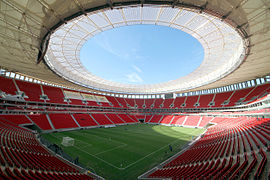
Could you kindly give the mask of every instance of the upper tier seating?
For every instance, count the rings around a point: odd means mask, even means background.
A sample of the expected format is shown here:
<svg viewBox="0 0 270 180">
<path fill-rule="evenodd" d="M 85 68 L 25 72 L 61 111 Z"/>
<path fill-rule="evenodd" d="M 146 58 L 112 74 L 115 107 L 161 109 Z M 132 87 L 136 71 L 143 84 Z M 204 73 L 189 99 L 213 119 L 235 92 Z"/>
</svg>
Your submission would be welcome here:
<svg viewBox="0 0 270 180">
<path fill-rule="evenodd" d="M 254 88 L 253 89 L 250 93 L 246 96 L 244 101 L 247 102 L 251 100 L 256 100 L 258 98 L 270 89 L 269 84 L 263 84 L 265 85 L 258 86 Z"/>
<path fill-rule="evenodd" d="M 197 103 L 198 97 L 199 96 L 188 96 L 185 103 L 185 108 L 196 108 L 195 104 Z"/>
<path fill-rule="evenodd" d="M 208 94 L 206 95 L 200 95 L 199 98 L 199 106 L 197 107 L 202 108 L 209 108 L 210 106 L 209 107 L 210 102 L 212 102 L 214 95 L 215 94 Z"/>
<path fill-rule="evenodd" d="M 165 99 L 163 103 L 163 108 L 171 108 L 172 103 L 173 105 L 174 99 Z"/>
<path fill-rule="evenodd" d="M 235 91 L 234 92 L 232 96 L 230 97 L 229 102 L 227 105 L 224 106 L 233 106 L 239 101 L 240 101 L 241 98 L 243 98 L 248 95 L 249 92 L 253 90 L 253 88 L 246 88 L 248 89 L 243 89 Z"/>
<path fill-rule="evenodd" d="M 96 101 L 92 100 L 87 100 L 87 105 L 90 106 L 100 106 Z M 84 94 L 91 95 L 92 95 L 92 94 L 84 92 Z"/>
<path fill-rule="evenodd" d="M 155 100 L 156 99 L 145 99 L 145 107 L 148 108 L 153 108 L 151 106 L 154 104 Z"/>
<path fill-rule="evenodd" d="M 161 108 L 162 104 L 163 106 L 164 99 L 155 99 L 153 108 Z"/>
<path fill-rule="evenodd" d="M 42 87 L 43 87 L 44 94 L 47 95 L 49 100 L 47 100 L 47 102 L 54 103 L 66 104 L 68 103 L 64 102 L 64 96 L 62 90 L 62 89 L 55 87 L 47 86 L 43 85 Z"/>
<path fill-rule="evenodd" d="M 13 81 L 13 79 L 5 78 L 0 76 L 0 90 L 6 93 L 7 94 L 16 95 L 16 91 L 17 91 L 16 87 Z"/>
<path fill-rule="evenodd" d="M 77 99 L 68 99 L 70 100 L 69 103 L 69 104 L 76 105 L 86 105 L 81 101 L 83 100 Z"/>
<path fill-rule="evenodd" d="M 83 97 L 80 95 L 78 91 L 64 89 L 64 91 L 71 92 L 72 93 L 76 93 L 76 96 L 72 98 L 69 98 L 69 104 L 76 105 L 85 105 L 82 101 Z"/>
<path fill-rule="evenodd" d="M 121 105 L 122 106 L 120 107 L 127 108 L 127 103 L 124 98 L 116 98 L 116 99 Z"/>
<path fill-rule="evenodd" d="M 144 108 L 145 103 L 144 100 L 145 99 L 135 99 L 135 103 L 137 106 L 137 108 Z"/>
<path fill-rule="evenodd" d="M 44 85 L 19 80 L 15 80 L 3 77 L 0 77 L 0 90 L 4 92 L 9 94 L 16 95 L 16 92 L 20 90 L 24 92 L 26 101 L 37 102 L 41 102 L 62 104 L 79 105 L 84 106 L 109 107 L 123 108 L 154 109 L 158 109 L 162 108 L 166 109 L 175 108 L 205 108 L 228 107 L 233 106 L 244 103 L 248 103 L 256 101 L 257 99 L 267 95 L 270 91 L 270 83 L 248 88 L 242 89 L 226 92 L 211 94 L 188 96 L 177 97 L 174 99 L 165 99 L 161 98 L 153 99 L 134 99 L 119 97 L 105 96 L 109 102 L 104 102 L 89 101 L 83 100 L 83 96 L 80 98 L 72 99 L 66 99 L 63 90 L 77 93 L 94 95 L 90 93 L 67 89 L 62 89 L 62 88 Z M 17 84 L 18 89 L 17 91 L 16 85 Z M 47 95 L 48 99 L 44 96 Z"/>
<path fill-rule="evenodd" d="M 182 108 L 182 103 L 183 105 L 186 99 L 186 97 L 176 97 L 176 99 L 174 101 L 174 108 Z"/>
<path fill-rule="evenodd" d="M 42 92 L 41 90 L 41 86 L 42 85 L 33 83 L 17 80 L 16 79 L 16 84 L 17 84 L 21 92 L 22 90 L 28 98 L 24 97 L 25 100 L 28 101 L 44 102 L 45 101 L 41 99 Z"/>
<path fill-rule="evenodd" d="M 217 93 L 215 96 L 214 101 L 214 105 L 211 107 L 221 107 L 224 105 L 222 105 L 224 102 L 225 101 L 228 99 L 229 99 L 233 92 L 225 92 L 221 93 Z"/>
<path fill-rule="evenodd" d="M 120 103 L 115 99 L 117 98 L 110 96 L 106 96 L 106 97 L 108 100 L 113 106 L 114 107 L 122 107 L 118 104 Z"/>
<path fill-rule="evenodd" d="M 111 107 L 113 106 L 109 103 L 111 102 L 99 102 L 99 106 L 104 107 Z"/>
<path fill-rule="evenodd" d="M 127 98 L 125 100 L 127 104 L 131 107 L 135 107 L 135 99 L 131 99 Z"/>
</svg>

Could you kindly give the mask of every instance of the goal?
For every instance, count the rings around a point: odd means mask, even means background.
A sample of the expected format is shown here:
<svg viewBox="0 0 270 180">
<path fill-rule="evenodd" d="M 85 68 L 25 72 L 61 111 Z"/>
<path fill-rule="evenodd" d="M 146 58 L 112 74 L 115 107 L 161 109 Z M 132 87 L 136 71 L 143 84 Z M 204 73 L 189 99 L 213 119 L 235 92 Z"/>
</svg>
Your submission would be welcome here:
<svg viewBox="0 0 270 180">
<path fill-rule="evenodd" d="M 62 143 L 62 145 L 67 147 L 68 146 L 73 146 L 75 141 L 74 140 L 73 138 L 69 137 L 63 137 L 62 141 L 61 145 Z"/>
</svg>

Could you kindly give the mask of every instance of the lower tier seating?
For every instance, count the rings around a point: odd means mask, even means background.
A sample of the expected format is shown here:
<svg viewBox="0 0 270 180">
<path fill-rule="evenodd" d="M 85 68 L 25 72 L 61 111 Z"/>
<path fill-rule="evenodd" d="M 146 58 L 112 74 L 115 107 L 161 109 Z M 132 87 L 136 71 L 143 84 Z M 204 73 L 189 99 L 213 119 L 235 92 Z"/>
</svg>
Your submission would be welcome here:
<svg viewBox="0 0 270 180">
<path fill-rule="evenodd" d="M 24 179 L 93 179 L 93 178 L 85 174 L 80 173 L 74 166 L 60 159 L 41 146 L 33 133 L 16 125 L 16 124 L 7 120 L 0 120 L 0 146 L 1 144 L 0 153 L 0 179 L 8 179 L 6 180 L 17 179 L 19 180 Z"/>
<path fill-rule="evenodd" d="M 116 124 L 121 124 L 125 123 L 120 117 L 115 114 L 106 114 L 107 117 Z"/>
<path fill-rule="evenodd" d="M 38 115 L 28 115 L 28 116 L 40 129 L 45 130 L 51 130 L 52 128 L 48 120 L 46 115 L 45 114 L 42 114 Z"/>
<path fill-rule="evenodd" d="M 73 114 L 73 116 L 79 124 L 81 127 L 94 126 L 98 126 L 98 125 L 89 114 Z"/>
<path fill-rule="evenodd" d="M 99 124 L 100 125 L 111 125 L 114 123 L 108 119 L 105 115 L 106 114 L 91 114 L 91 115 Z"/>
<path fill-rule="evenodd" d="M 75 122 L 73 118 L 72 118 L 70 114 L 49 114 L 50 119 L 55 129 L 70 128 L 75 128 L 79 126 L 75 123 Z"/>
<path fill-rule="evenodd" d="M 133 119 L 136 117 L 133 118 L 130 116 L 126 114 L 118 114 L 118 115 L 121 119 L 127 123 L 136 123 L 139 121 L 137 119 Z"/>
<path fill-rule="evenodd" d="M 13 123 L 18 125 L 21 124 L 31 124 L 32 122 L 24 115 L 0 115 L 0 120 L 7 120 Z"/>
</svg>

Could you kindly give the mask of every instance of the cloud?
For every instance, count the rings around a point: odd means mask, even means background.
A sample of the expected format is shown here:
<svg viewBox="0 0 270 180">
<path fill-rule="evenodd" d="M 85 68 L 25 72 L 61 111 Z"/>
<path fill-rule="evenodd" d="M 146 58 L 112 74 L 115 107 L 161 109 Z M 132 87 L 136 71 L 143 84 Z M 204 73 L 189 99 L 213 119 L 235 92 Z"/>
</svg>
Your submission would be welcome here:
<svg viewBox="0 0 270 180">
<path fill-rule="evenodd" d="M 142 73 L 142 70 L 137 66 L 136 65 L 132 65 L 133 69 L 140 73 Z"/>
<path fill-rule="evenodd" d="M 126 75 L 128 81 L 134 83 L 143 82 L 143 79 L 135 72 L 131 73 Z"/>
<path fill-rule="evenodd" d="M 109 42 L 108 38 L 106 36 L 102 36 L 102 40 L 98 40 L 96 41 L 97 45 L 98 45 L 106 51 L 120 58 L 126 59 L 130 57 L 129 53 L 124 53 L 119 50 L 120 49 L 114 48 L 113 48 Z"/>
<path fill-rule="evenodd" d="M 98 45 L 104 49 L 105 50 L 111 53 L 112 54 L 117 55 L 118 54 L 110 45 L 107 40 L 108 39 L 102 38 L 102 40 L 100 41 L 96 41 Z"/>
<path fill-rule="evenodd" d="M 145 59 L 145 57 L 144 56 L 140 54 L 141 45 L 141 41 L 138 41 L 136 38 L 132 37 L 131 39 L 127 39 L 125 44 L 120 44 L 116 42 L 112 42 L 114 41 L 114 39 L 105 35 L 102 35 L 100 39 L 96 39 L 95 42 L 96 44 L 106 51 L 113 55 L 118 57 L 122 59 L 129 60 L 133 60 L 138 59 L 136 60 Z"/>
</svg>

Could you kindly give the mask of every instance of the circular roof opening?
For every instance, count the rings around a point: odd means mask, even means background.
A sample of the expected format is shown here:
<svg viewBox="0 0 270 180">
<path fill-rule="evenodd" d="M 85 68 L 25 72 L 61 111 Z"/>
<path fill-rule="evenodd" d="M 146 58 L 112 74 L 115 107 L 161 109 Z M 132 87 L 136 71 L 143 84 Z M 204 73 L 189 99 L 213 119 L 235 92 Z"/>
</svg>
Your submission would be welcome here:
<svg viewBox="0 0 270 180">
<path fill-rule="evenodd" d="M 121 93 L 144 94 L 149 94 L 178 92 L 196 88 L 216 81 L 224 77 L 232 72 L 239 67 L 245 56 L 245 49 L 242 37 L 235 29 L 224 21 L 213 16 L 193 9 L 178 7 L 173 8 L 165 5 L 146 5 L 144 6 L 136 5 L 109 9 L 104 9 L 89 13 L 86 15 L 79 16 L 62 25 L 51 35 L 48 49 L 45 56 L 45 60 L 48 66 L 57 74 L 70 81 L 83 86 L 102 91 Z M 170 81 L 152 84 L 126 84 L 105 79 L 88 71 L 83 65 L 80 58 L 80 52 L 85 42 L 100 33 L 118 27 L 139 24 L 147 24 L 167 26 L 189 34 L 198 40 L 204 49 L 204 58 L 199 67 L 187 75 Z"/>
<path fill-rule="evenodd" d="M 170 27 L 153 25 L 134 25 L 130 26 L 125 26 L 112 29 L 103 32 L 89 39 L 83 46 L 80 51 L 80 60 L 87 70 L 98 77 L 111 81 L 126 84 L 154 84 L 167 82 L 187 75 L 199 67 L 203 59 L 204 51 L 199 41 L 187 33 Z"/>
</svg>

